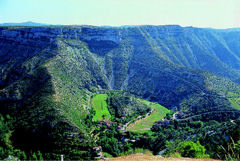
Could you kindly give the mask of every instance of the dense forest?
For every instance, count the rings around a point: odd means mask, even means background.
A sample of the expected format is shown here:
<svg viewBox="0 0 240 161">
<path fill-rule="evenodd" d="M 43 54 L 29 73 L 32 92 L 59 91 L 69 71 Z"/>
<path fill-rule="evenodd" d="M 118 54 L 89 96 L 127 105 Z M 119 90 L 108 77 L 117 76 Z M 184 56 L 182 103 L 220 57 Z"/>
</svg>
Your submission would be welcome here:
<svg viewBox="0 0 240 161">
<path fill-rule="evenodd" d="M 150 108 L 147 103 L 128 94 L 117 91 L 113 92 L 107 92 L 107 99 L 98 100 L 94 103 L 105 101 L 111 118 L 106 119 L 104 115 L 96 120 L 93 119 L 98 112 L 93 102 L 90 112 L 85 119 L 85 123 L 89 128 L 93 129 L 90 133 L 93 140 L 83 141 L 84 135 L 76 131 L 75 133 L 65 131 L 67 127 L 65 123 L 60 123 L 53 132 L 49 131 L 48 136 L 40 137 L 41 131 L 31 132 L 24 129 L 16 128 L 16 120 L 7 115 L 6 117 L 1 116 L 0 130 L 1 142 L 1 160 L 10 156 L 25 160 L 35 160 L 58 159 L 63 155 L 65 159 L 77 160 L 82 159 L 91 160 L 103 157 L 113 157 L 130 154 L 137 152 L 143 152 L 148 151 L 155 155 L 162 155 L 168 157 L 216 158 L 219 159 L 239 159 L 240 145 L 240 116 L 237 120 L 232 120 L 232 115 L 224 114 L 223 119 L 219 119 L 220 114 L 212 114 L 194 117 L 187 119 L 173 119 L 174 111 L 167 113 L 162 121 L 156 122 L 152 125 L 151 129 L 143 132 L 141 130 L 137 131 L 133 131 L 124 129 L 124 125 L 129 122 L 133 123 L 138 116 L 142 116 L 149 112 Z M 101 146 L 103 154 L 101 154 L 93 148 Z M 122 109 L 119 111 L 115 107 L 130 109 L 129 113 Z M 47 142 L 45 145 L 41 142 L 46 139 L 52 142 Z M 19 137 L 26 137 L 26 140 L 19 140 Z M 23 121 L 26 127 L 30 124 Z M 102 94 L 94 94 L 92 98 L 97 96 Z M 126 113 L 130 115 L 121 116 Z"/>
</svg>

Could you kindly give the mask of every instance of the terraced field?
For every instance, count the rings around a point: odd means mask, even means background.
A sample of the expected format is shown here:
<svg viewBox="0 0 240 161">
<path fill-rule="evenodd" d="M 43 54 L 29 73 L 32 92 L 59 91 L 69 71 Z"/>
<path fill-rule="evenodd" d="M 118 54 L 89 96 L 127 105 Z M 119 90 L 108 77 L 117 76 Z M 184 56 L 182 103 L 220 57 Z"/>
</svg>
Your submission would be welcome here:
<svg viewBox="0 0 240 161">
<path fill-rule="evenodd" d="M 111 116 L 108 110 L 106 101 L 107 97 L 107 94 L 97 94 L 96 96 L 95 94 L 91 101 L 91 103 L 93 107 L 96 112 L 95 116 L 93 117 L 93 121 L 99 121 L 105 119 L 109 120 L 111 117 Z"/>
<path fill-rule="evenodd" d="M 150 115 L 145 117 L 142 119 L 138 120 L 135 122 L 129 125 L 127 129 L 128 131 L 137 132 L 143 133 L 144 132 L 148 131 L 153 126 L 154 122 L 158 121 L 162 119 L 166 116 L 166 114 L 170 112 L 171 111 L 164 107 L 159 104 L 154 104 L 150 102 L 145 100 L 144 103 L 150 106 L 153 110 L 153 111 Z"/>
<path fill-rule="evenodd" d="M 240 99 L 238 94 L 232 92 L 228 92 L 228 99 L 232 106 L 232 108 L 239 110 L 240 110 Z"/>
</svg>

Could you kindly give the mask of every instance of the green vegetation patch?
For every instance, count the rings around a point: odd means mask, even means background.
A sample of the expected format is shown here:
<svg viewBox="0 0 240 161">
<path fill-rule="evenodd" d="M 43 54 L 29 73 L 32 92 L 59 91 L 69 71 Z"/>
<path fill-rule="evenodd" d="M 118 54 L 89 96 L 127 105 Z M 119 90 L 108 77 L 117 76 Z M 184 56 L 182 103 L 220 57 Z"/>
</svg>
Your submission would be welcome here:
<svg viewBox="0 0 240 161">
<path fill-rule="evenodd" d="M 165 154 L 167 157 L 174 156 L 182 157 L 199 158 L 209 158 L 209 156 L 210 155 L 206 154 L 206 148 L 199 143 L 201 142 L 197 141 L 196 143 L 192 141 L 188 141 L 180 142 L 179 141 L 173 142 L 168 142 L 167 140 L 166 145 L 167 149 L 165 153 Z"/>
<path fill-rule="evenodd" d="M 110 154 L 106 152 L 103 152 L 104 156 L 108 158 L 112 158 L 113 156 Z"/>
<path fill-rule="evenodd" d="M 153 123 L 162 119 L 166 116 L 166 114 L 170 112 L 170 110 L 169 110 L 163 106 L 162 106 L 159 104 L 154 104 L 148 101 L 144 100 L 143 102 L 148 105 L 149 105 L 152 110 L 153 108 L 153 111 L 150 116 L 148 116 L 143 119 L 136 122 L 132 124 L 132 126 L 130 125 L 129 131 L 136 132 L 146 132 L 150 130 L 150 128 L 155 124 Z"/>
<path fill-rule="evenodd" d="M 91 103 L 93 107 L 96 112 L 95 116 L 93 117 L 93 121 L 99 121 L 105 119 L 109 120 L 111 117 L 111 116 L 108 110 L 107 105 L 107 101 L 106 103 L 107 98 L 107 94 L 96 94 L 98 95 L 94 95 L 91 101 Z"/>
<path fill-rule="evenodd" d="M 240 110 L 240 98 L 228 98 L 228 99 L 232 106 L 232 108 L 239 110 Z"/>
<path fill-rule="evenodd" d="M 229 92 L 228 93 L 228 99 L 232 106 L 232 108 L 239 110 L 240 110 L 240 98 L 238 94 L 237 93 Z"/>
</svg>

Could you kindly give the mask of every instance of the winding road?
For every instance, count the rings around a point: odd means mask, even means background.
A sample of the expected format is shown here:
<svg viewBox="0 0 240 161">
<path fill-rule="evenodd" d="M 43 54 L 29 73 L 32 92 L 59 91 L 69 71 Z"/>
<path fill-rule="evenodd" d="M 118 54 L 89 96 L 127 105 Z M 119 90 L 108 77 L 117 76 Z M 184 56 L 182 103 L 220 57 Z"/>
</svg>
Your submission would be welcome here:
<svg viewBox="0 0 240 161">
<path fill-rule="evenodd" d="M 232 110 L 226 111 L 222 110 L 224 111 L 213 111 L 205 112 L 195 115 L 185 118 L 181 119 L 177 119 L 176 116 L 177 113 L 174 113 L 173 116 L 173 120 L 181 121 L 185 121 L 193 118 L 196 117 L 206 114 L 213 113 L 240 113 L 240 109 L 239 111 L 234 110 L 233 112 L 233 110 L 231 111 Z"/>
</svg>

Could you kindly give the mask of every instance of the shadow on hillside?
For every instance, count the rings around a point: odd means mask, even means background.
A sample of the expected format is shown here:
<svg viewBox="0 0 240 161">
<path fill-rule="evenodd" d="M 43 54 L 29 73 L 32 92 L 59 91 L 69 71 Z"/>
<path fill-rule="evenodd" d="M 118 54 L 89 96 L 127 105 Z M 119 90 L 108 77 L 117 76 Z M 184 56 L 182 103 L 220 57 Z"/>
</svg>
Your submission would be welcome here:
<svg viewBox="0 0 240 161">
<path fill-rule="evenodd" d="M 70 131 L 71 128 L 68 123 L 62 121 L 63 119 L 57 110 L 58 104 L 54 101 L 52 96 L 55 92 L 52 82 L 52 76 L 48 71 L 46 67 L 41 65 L 56 55 L 55 53 L 44 52 L 35 56 L 41 61 L 35 62 L 33 61 L 30 68 L 22 67 L 22 65 L 17 66 L 9 72 L 9 79 L 8 83 L 5 87 L 0 93 L 0 102 L 1 106 L 0 111 L 3 115 L 9 114 L 13 120 L 13 132 L 10 139 L 15 148 L 21 149 L 27 152 L 31 150 L 35 151 L 40 150 L 43 152 L 49 152 L 56 148 L 56 143 L 61 144 L 59 133 L 62 134 L 66 131 Z M 54 43 L 50 50 L 51 52 L 57 47 Z"/>
<path fill-rule="evenodd" d="M 54 105 L 51 99 L 51 95 L 55 93 L 51 81 L 51 76 L 48 72 L 46 68 L 40 67 L 33 71 L 33 74 L 24 73 L 24 77 L 8 87 L 9 93 L 15 95 L 17 94 L 18 96 L 14 98 L 6 99 L 0 103 L 3 105 L 2 113 L 9 114 L 14 120 L 14 124 L 13 122 L 14 129 L 11 140 L 13 141 L 13 145 L 20 149 L 24 149 L 25 151 L 41 149 L 45 149 L 53 145 L 53 139 L 50 135 L 54 129 L 53 124 L 57 119 L 57 112 L 54 108 Z"/>
<path fill-rule="evenodd" d="M 93 53 L 94 53 L 100 56 L 104 56 L 107 53 L 113 49 L 118 47 L 120 45 L 114 42 L 115 41 L 105 40 L 97 40 L 91 39 L 93 40 L 81 40 L 87 43 L 90 51 Z"/>
</svg>

